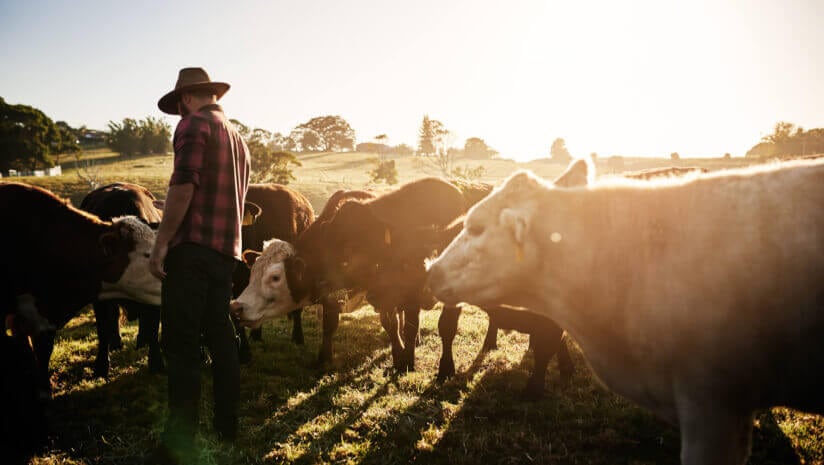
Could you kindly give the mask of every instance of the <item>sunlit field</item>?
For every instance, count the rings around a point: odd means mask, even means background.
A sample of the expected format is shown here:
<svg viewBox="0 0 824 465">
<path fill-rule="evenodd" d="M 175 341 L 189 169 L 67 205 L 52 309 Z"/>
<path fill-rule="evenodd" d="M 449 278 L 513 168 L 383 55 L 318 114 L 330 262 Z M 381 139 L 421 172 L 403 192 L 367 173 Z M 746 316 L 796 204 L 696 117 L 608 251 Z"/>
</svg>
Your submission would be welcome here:
<svg viewBox="0 0 824 465">
<path fill-rule="evenodd" d="M 398 373 L 392 367 L 388 340 L 373 309 L 367 306 L 343 316 L 334 343 L 336 358 L 332 366 L 320 369 L 315 364 L 322 331 L 314 307 L 304 311 L 305 344 L 299 347 L 290 342 L 291 323 L 284 319 L 264 324 L 263 342 L 252 342 L 253 359 L 241 372 L 241 435 L 232 447 L 218 443 L 211 430 L 211 377 L 204 376 L 201 422 L 201 463 L 211 464 L 297 463 L 302 464 L 353 463 L 376 464 L 678 464 L 680 444 L 678 430 L 601 387 L 591 374 L 578 347 L 570 342 L 576 372 L 568 384 L 560 380 L 555 359 L 550 365 L 543 400 L 525 401 L 521 394 L 533 364 L 526 334 L 500 331 L 497 350 L 479 354 L 488 321 L 486 313 L 472 307 L 463 312 L 454 346 L 457 376 L 440 385 L 435 380 L 441 349 L 437 330 L 438 308 L 421 313 L 422 344 L 416 351 L 416 372 Z M 88 308 L 60 331 L 51 363 L 54 397 L 49 409 L 51 434 L 47 447 L 32 459 L 32 464 L 139 464 L 147 462 L 165 420 L 166 377 L 147 373 L 145 349 L 135 350 L 136 323 L 127 323 L 122 329 L 124 348 L 113 353 L 110 380 L 92 379 L 92 365 L 97 343 L 92 313 Z M 778 408 L 758 414 L 750 464 L 824 464 L 824 417 Z M 354 153 L 301 154 L 303 166 L 295 169 L 296 181 L 289 185 L 305 194 L 318 212 L 330 194 L 340 188 L 367 188 L 374 154 Z M 162 199 L 172 167 L 172 155 L 123 159 L 103 151 L 93 154 L 102 182 L 129 181 L 147 186 Z M 542 161 L 523 164 L 501 160 L 457 162 L 458 166 L 483 164 L 486 170 L 483 181 L 496 183 L 518 168 L 527 168 L 551 179 L 566 167 Z M 76 174 L 73 167 L 64 163 L 62 178 L 26 178 L 21 180 L 46 187 L 78 203 L 89 188 Z M 744 159 L 687 159 L 677 160 L 626 158 L 624 170 L 637 170 L 660 166 L 698 166 L 715 169 L 745 165 Z M 435 173 L 410 156 L 397 161 L 400 182 Z M 597 164 L 602 174 L 612 172 L 604 159 Z"/>
</svg>

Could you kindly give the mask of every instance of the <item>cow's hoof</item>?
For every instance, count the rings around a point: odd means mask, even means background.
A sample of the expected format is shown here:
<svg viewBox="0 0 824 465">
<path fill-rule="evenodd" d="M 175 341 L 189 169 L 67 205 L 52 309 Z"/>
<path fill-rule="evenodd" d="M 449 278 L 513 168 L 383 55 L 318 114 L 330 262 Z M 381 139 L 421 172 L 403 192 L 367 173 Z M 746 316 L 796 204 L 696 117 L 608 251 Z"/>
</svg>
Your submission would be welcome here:
<svg viewBox="0 0 824 465">
<path fill-rule="evenodd" d="M 93 370 L 93 376 L 96 378 L 108 379 L 109 373 L 109 364 L 107 363 L 95 362 Z"/>
<path fill-rule="evenodd" d="M 251 351 L 248 346 L 240 347 L 238 354 L 239 364 L 247 364 L 251 362 L 252 358 Z"/>
<path fill-rule="evenodd" d="M 149 372 L 153 374 L 162 374 L 166 372 L 166 368 L 164 363 L 161 357 L 153 358 L 150 357 L 148 365 Z"/>
<path fill-rule="evenodd" d="M 541 400 L 544 396 L 544 387 L 533 384 L 528 383 L 524 390 L 522 391 L 521 395 L 521 399 L 525 401 L 536 401 Z"/>
<path fill-rule="evenodd" d="M 442 383 L 448 379 L 455 376 L 456 372 L 454 365 L 454 363 L 447 363 L 442 361 L 440 364 L 437 376 L 436 378 L 437 382 Z"/>
<path fill-rule="evenodd" d="M 318 368 L 324 368 L 331 365 L 333 357 L 331 353 L 327 353 L 322 350 L 319 354 L 315 367 Z"/>
</svg>

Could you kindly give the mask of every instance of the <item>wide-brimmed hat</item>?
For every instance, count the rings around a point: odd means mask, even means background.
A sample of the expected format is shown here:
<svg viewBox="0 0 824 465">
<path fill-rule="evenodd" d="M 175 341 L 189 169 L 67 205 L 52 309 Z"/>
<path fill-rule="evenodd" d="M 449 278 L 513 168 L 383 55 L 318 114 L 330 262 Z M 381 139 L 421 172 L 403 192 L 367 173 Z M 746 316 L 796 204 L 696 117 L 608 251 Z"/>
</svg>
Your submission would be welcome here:
<svg viewBox="0 0 824 465">
<path fill-rule="evenodd" d="M 196 67 L 191 68 L 184 68 L 180 70 L 176 84 L 174 89 L 163 96 L 158 102 L 159 109 L 165 113 L 174 115 L 179 113 L 177 103 L 181 92 L 196 90 L 211 90 L 219 100 L 230 88 L 229 83 L 211 81 L 206 71 L 202 68 Z"/>
</svg>

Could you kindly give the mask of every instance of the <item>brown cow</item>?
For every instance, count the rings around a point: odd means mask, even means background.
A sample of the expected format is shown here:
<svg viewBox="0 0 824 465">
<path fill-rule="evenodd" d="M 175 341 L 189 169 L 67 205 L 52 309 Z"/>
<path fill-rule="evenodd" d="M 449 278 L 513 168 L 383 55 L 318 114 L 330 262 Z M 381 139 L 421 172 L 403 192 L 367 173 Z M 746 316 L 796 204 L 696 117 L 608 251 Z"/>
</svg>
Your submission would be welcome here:
<svg viewBox="0 0 824 465">
<path fill-rule="evenodd" d="M 0 265 L 0 307 L 7 311 L 16 307 L 15 298 L 30 293 L 41 316 L 56 328 L 62 327 L 84 306 L 97 299 L 127 298 L 156 305 L 160 305 L 160 282 L 147 272 L 149 254 L 154 242 L 155 234 L 147 225 L 131 216 L 108 222 L 75 208 L 44 189 L 19 183 L 0 183 L 0 215 L 4 220 L 4 226 L 0 231 L 0 245 L 4 259 Z M 42 390 L 49 392 L 48 362 L 53 348 L 54 331 L 43 331 L 32 336 L 41 376 Z"/>
<path fill-rule="evenodd" d="M 380 197 L 351 193 L 338 193 L 327 203 L 325 219 L 320 219 L 301 236 L 297 245 L 298 255 L 294 256 L 292 250 L 279 244 L 273 246 L 259 272 L 262 282 L 286 277 L 288 292 L 282 284 L 266 283 L 245 293 L 238 301 L 245 309 L 246 318 L 256 320 L 281 312 L 283 308 L 311 296 L 328 295 L 330 290 L 349 289 L 366 291 L 368 300 L 381 315 L 381 322 L 390 337 L 395 367 L 414 371 L 414 350 L 418 329 L 419 309 L 432 307 L 435 301 L 425 288 L 426 274 L 425 259 L 447 244 L 457 232 L 444 229 L 468 208 L 489 192 L 491 186 L 468 183 L 452 184 L 436 178 L 427 178 L 406 185 L 398 190 Z M 550 320 L 536 315 L 530 316 L 501 307 L 489 310 L 490 325 L 482 350 L 494 349 L 498 326 L 532 333 L 536 328 L 541 336 L 532 344 L 536 349 L 536 369 L 527 388 L 528 395 L 537 396 L 543 391 L 546 367 L 553 353 L 558 351 L 562 330 Z M 452 347 L 460 313 L 459 307 L 446 307 L 442 313 L 439 326 L 444 348 L 439 370 L 439 380 L 455 374 Z M 324 311 L 324 336 L 319 358 L 322 363 L 332 359 L 331 338 L 337 326 L 335 307 L 330 305 L 330 311 Z M 571 374 L 572 366 L 565 346 L 561 345 L 560 365 L 565 378 Z M 269 315 L 259 309 L 265 306 L 270 308 Z M 363 200 L 346 202 L 357 195 Z M 556 338 L 546 335 L 555 330 Z"/>
<path fill-rule="evenodd" d="M 253 221 L 245 220 L 242 229 L 242 243 L 244 250 L 261 251 L 265 240 L 275 238 L 294 243 L 301 233 L 305 231 L 314 220 L 314 210 L 310 202 L 299 192 L 284 185 L 272 184 L 250 184 L 246 197 L 247 207 L 252 204 L 258 208 Z M 249 284 L 250 271 L 246 266 L 237 266 L 233 278 L 233 293 L 236 298 Z M 296 309 L 288 315 L 293 320 L 292 341 L 297 344 L 303 344 L 304 340 L 302 326 L 301 309 Z M 252 359 L 244 328 L 237 328 L 241 338 L 240 355 L 242 362 Z M 261 328 L 255 328 L 250 336 L 255 340 L 261 340 Z"/>
</svg>

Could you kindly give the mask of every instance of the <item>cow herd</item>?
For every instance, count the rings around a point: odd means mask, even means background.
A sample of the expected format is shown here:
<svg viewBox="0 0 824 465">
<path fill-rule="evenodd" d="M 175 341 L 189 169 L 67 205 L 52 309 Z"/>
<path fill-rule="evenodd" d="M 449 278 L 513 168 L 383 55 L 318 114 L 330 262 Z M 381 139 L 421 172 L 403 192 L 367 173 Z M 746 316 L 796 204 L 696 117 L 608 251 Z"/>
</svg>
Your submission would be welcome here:
<svg viewBox="0 0 824 465">
<path fill-rule="evenodd" d="M 514 174 L 500 186 L 424 177 L 383 195 L 353 189 L 335 192 L 317 217 L 304 195 L 280 185 L 251 185 L 242 229 L 245 267 L 237 267 L 231 313 L 238 323 L 241 359 L 250 360 L 244 327 L 258 333 L 265 320 L 288 315 L 293 321 L 292 341 L 302 345 L 301 307 L 322 304 L 322 340 L 317 362 L 325 365 L 333 359 L 332 341 L 341 314 L 364 298 L 373 306 L 390 341 L 393 366 L 402 372 L 415 370 L 415 350 L 419 340 L 419 312 L 443 302 L 437 328 L 443 346 L 437 376 L 442 381 L 456 374 L 452 349 L 463 304 L 477 305 L 490 316 L 482 351 L 495 348 L 498 328 L 528 332 L 536 364 L 522 395 L 531 398 L 542 396 L 548 362 L 557 353 L 562 380 L 573 373 L 565 333 L 578 342 L 592 370 L 604 385 L 681 428 L 681 461 L 685 464 L 743 464 L 749 454 L 754 411 L 778 405 L 824 414 L 824 186 L 824 161 L 812 160 L 717 172 L 658 170 L 596 180 L 590 162 L 579 159 L 551 183 L 525 171 Z M 30 427 L 11 426 L 11 415 L 4 416 L 2 434 L 33 438 L 44 431 L 38 415 L 49 392 L 48 363 L 56 332 L 84 306 L 93 303 L 99 343 L 94 375 L 108 376 L 110 349 L 119 345 L 119 306 L 139 322 L 138 344 L 149 347 L 149 370 L 164 371 L 159 343 L 160 283 L 148 273 L 148 259 L 163 206 L 146 188 L 128 183 L 111 184 L 89 193 L 78 210 L 44 189 L 17 183 L 0 183 L 0 211 L 7 222 L 1 230 L 0 302 L 5 320 L 2 349 L 3 393 L 15 393 L 33 405 L 21 411 Z"/>
</svg>

